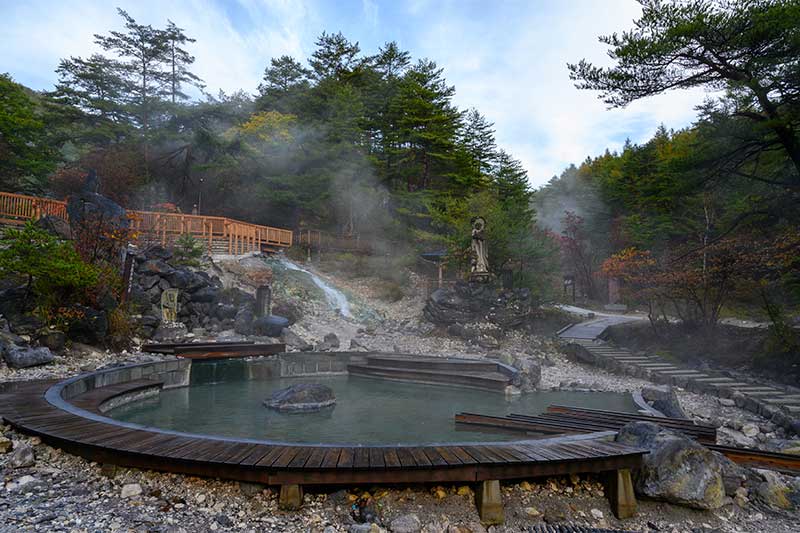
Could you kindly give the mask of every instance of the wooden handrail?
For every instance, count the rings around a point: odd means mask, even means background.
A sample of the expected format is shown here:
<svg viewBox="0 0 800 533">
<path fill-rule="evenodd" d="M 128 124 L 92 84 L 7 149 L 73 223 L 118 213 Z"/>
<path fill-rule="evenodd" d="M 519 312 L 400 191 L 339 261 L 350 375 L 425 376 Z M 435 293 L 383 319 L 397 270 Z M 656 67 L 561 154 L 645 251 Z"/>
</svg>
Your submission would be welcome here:
<svg viewBox="0 0 800 533">
<path fill-rule="evenodd" d="M 237 254 L 277 247 L 287 248 L 292 246 L 294 233 L 290 230 L 259 225 L 217 216 L 212 216 L 128 210 L 132 227 L 139 235 L 139 240 L 143 242 L 159 242 L 166 244 L 175 240 L 178 236 L 188 233 L 205 244 L 209 250 L 227 247 L 228 254 Z M 28 220 L 36 220 L 47 214 L 66 220 L 68 219 L 65 201 L 4 192 L 0 192 L 0 223 L 21 224 Z"/>
</svg>

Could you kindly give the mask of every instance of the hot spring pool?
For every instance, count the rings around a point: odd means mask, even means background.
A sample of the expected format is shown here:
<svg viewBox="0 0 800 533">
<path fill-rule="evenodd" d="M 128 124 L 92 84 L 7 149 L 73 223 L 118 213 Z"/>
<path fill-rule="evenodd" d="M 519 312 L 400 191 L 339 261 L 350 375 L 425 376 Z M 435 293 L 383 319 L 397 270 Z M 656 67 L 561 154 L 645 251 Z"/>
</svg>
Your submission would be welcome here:
<svg viewBox="0 0 800 533">
<path fill-rule="evenodd" d="M 388 381 L 345 375 L 293 378 L 280 378 L 257 380 L 234 380 L 217 383 L 197 383 L 187 387 L 164 390 L 158 397 L 126 405 L 109 411 L 106 415 L 118 420 L 175 431 L 232 437 L 303 443 L 384 445 L 516 440 L 527 437 L 521 433 L 489 433 L 458 430 L 452 418 L 460 411 L 502 416 L 512 413 L 533 414 L 543 413 L 549 404 L 560 404 L 636 413 L 637 409 L 630 395 L 613 393 L 548 391 L 507 398 L 502 393 L 442 386 Z M 265 408 L 263 403 L 274 391 L 300 382 L 320 383 L 333 388 L 337 401 L 335 407 L 314 413 L 284 414 Z"/>
</svg>

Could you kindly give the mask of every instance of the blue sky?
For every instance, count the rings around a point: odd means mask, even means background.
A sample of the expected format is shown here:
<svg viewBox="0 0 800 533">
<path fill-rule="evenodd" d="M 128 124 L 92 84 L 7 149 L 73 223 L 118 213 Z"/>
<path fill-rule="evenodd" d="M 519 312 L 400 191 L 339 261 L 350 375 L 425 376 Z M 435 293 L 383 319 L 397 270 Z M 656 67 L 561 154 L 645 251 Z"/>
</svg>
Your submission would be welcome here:
<svg viewBox="0 0 800 533">
<path fill-rule="evenodd" d="M 415 58 L 429 57 L 441 65 L 449 82 L 457 87 L 455 101 L 460 108 L 475 107 L 495 124 L 497 143 L 523 162 L 535 187 L 545 183 L 569 164 L 621 146 L 627 137 L 637 142 L 646 140 L 661 123 L 676 129 L 690 125 L 696 114 L 694 109 L 706 95 L 699 91 L 677 92 L 638 102 L 622 110 L 610 110 L 591 93 L 575 89 L 568 78 L 566 63 L 585 58 L 607 65 L 606 48 L 597 41 L 597 36 L 627 29 L 641 11 L 635 0 L 511 0 L 477 1 L 279 0 L 120 0 L 113 2 L 98 0 L 49 1 L 37 0 L 0 0 L 0 72 L 8 72 L 18 81 L 36 89 L 51 89 L 56 79 L 54 71 L 61 57 L 86 56 L 97 50 L 92 34 L 122 28 L 115 7 L 126 9 L 138 22 L 163 26 L 169 18 L 198 40 L 190 49 L 197 59 L 194 70 L 204 79 L 210 91 L 243 89 L 254 93 L 270 57 L 288 54 L 304 60 L 313 52 L 315 38 L 323 31 L 342 31 L 349 39 L 359 42 L 364 53 L 373 53 L 384 42 L 395 40 Z"/>
</svg>

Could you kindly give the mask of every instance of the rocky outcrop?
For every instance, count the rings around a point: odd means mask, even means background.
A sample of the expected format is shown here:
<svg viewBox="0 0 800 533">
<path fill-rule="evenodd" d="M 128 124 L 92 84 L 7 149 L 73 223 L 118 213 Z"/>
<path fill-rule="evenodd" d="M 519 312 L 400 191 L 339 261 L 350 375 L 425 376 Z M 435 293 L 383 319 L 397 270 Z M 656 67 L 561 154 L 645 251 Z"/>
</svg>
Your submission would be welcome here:
<svg viewBox="0 0 800 533">
<path fill-rule="evenodd" d="M 524 357 L 516 357 L 513 362 L 513 367 L 519 370 L 519 383 L 517 385 L 522 392 L 531 392 L 538 389 L 542 375 L 541 366 L 537 361 L 532 358 Z"/>
<path fill-rule="evenodd" d="M 49 363 L 54 360 L 54 356 L 48 347 L 42 347 L 34 348 L 26 346 L 19 346 L 15 344 L 0 342 L 0 352 L 2 352 L 3 357 L 9 367 L 17 369 L 31 367 Z"/>
<path fill-rule="evenodd" d="M 283 329 L 289 326 L 289 322 L 286 318 L 279 316 L 271 315 L 257 318 L 253 321 L 252 326 L 253 333 L 260 336 L 275 337 L 280 336 Z"/>
<path fill-rule="evenodd" d="M 172 253 L 158 244 L 147 249 L 137 258 L 130 300 L 138 312 L 137 323 L 141 337 L 167 339 L 171 333 L 161 328 L 161 300 L 163 292 L 168 289 L 179 289 L 178 322 L 184 325 L 187 331 L 203 328 L 214 333 L 232 329 L 241 335 L 257 334 L 254 328 L 254 297 L 236 288 L 224 289 L 220 279 L 185 266 L 170 264 Z M 258 334 L 277 337 L 285 323 L 279 327 L 265 321 L 258 326 Z"/>
<path fill-rule="evenodd" d="M 312 383 L 301 383 L 277 391 L 263 404 L 269 408 L 283 412 L 308 412 L 317 411 L 334 405 L 336 400 L 332 388 L 323 385 Z"/>
<path fill-rule="evenodd" d="M 715 509 L 724 505 L 726 494 L 720 461 L 714 453 L 692 440 L 648 422 L 634 422 L 622 427 L 616 439 L 620 443 L 649 450 L 650 453 L 644 456 L 642 467 L 634 473 L 634 483 L 636 492 L 651 498 L 699 509 Z"/>
<path fill-rule="evenodd" d="M 641 393 L 643 398 L 654 408 L 668 417 L 675 418 L 688 418 L 680 405 L 679 401 L 675 392 L 671 386 L 648 386 L 642 388 Z"/>
<path fill-rule="evenodd" d="M 313 346 L 289 328 L 284 328 L 281 333 L 280 340 L 288 347 L 300 351 L 309 351 L 313 350 Z"/>
<path fill-rule="evenodd" d="M 316 346 L 316 351 L 322 352 L 334 350 L 340 348 L 340 341 L 337 335 L 331 332 L 325 335 L 322 342 Z"/>
<path fill-rule="evenodd" d="M 433 292 L 426 303 L 423 314 L 429 321 L 440 325 L 463 324 L 474 322 L 489 322 L 504 328 L 518 328 L 530 314 L 532 298 L 529 289 L 502 290 L 485 283 L 466 282 L 460 281 L 451 288 L 447 287 L 440 288 Z"/>
<path fill-rule="evenodd" d="M 125 209 L 109 198 L 98 193 L 99 181 L 94 170 L 90 170 L 82 190 L 69 196 L 67 204 L 67 213 L 73 235 L 97 222 L 104 224 L 127 228 L 129 224 Z"/>
<path fill-rule="evenodd" d="M 35 226 L 42 229 L 63 240 L 70 240 L 73 238 L 72 231 L 68 222 L 62 218 L 51 215 L 46 215 L 35 221 Z"/>
</svg>

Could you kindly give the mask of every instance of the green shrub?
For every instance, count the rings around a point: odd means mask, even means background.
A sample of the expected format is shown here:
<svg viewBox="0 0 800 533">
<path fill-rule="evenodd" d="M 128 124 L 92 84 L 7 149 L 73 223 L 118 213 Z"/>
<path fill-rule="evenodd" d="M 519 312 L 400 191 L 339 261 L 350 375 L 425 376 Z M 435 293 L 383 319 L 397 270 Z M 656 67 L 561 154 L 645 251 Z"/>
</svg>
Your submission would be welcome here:
<svg viewBox="0 0 800 533">
<path fill-rule="evenodd" d="M 173 263 L 177 265 L 191 266 L 196 267 L 200 266 L 200 259 L 204 252 L 204 248 L 202 244 L 189 233 L 185 233 L 180 235 L 176 240 L 174 250 Z"/>
<path fill-rule="evenodd" d="M 99 277 L 98 269 L 82 260 L 72 242 L 59 240 L 46 231 L 28 222 L 22 229 L 11 228 L 5 231 L 2 241 L 3 248 L 0 252 L 0 277 L 19 276 L 27 279 L 28 288 L 39 306 L 48 309 L 53 309 L 63 304 L 70 304 L 84 299 L 89 289 L 97 284 Z"/>
</svg>

